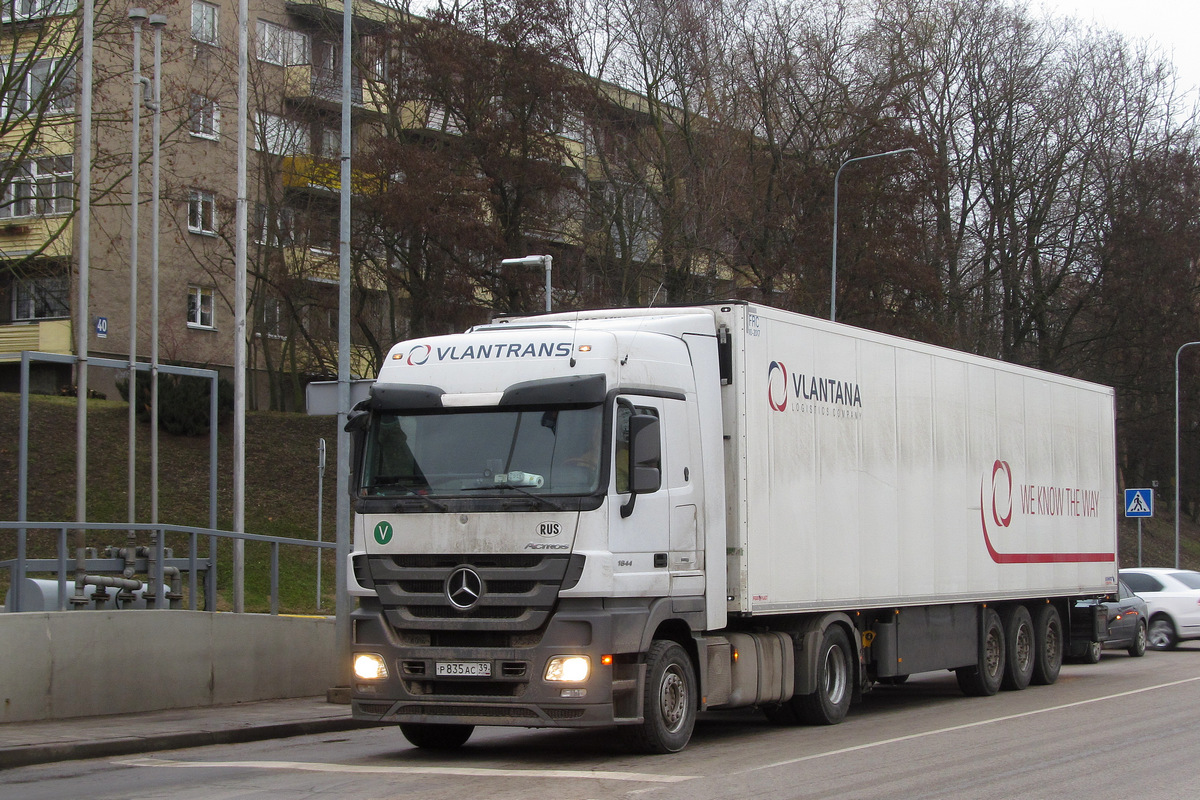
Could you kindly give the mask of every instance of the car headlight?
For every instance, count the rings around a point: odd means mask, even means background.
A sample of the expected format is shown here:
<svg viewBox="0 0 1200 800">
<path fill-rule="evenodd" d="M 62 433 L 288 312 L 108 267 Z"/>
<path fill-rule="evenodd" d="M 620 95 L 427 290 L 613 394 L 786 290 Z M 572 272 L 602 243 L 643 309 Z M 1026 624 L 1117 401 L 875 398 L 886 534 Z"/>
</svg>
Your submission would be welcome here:
<svg viewBox="0 0 1200 800">
<path fill-rule="evenodd" d="M 354 656 L 354 672 L 357 678 L 364 680 L 381 680 L 388 678 L 388 671 L 383 657 L 373 653 L 361 653 Z"/>
<path fill-rule="evenodd" d="M 545 681 L 564 682 L 579 682 L 586 681 L 590 674 L 590 659 L 586 656 L 573 655 L 571 656 L 555 656 L 548 661 L 544 677 Z"/>
</svg>

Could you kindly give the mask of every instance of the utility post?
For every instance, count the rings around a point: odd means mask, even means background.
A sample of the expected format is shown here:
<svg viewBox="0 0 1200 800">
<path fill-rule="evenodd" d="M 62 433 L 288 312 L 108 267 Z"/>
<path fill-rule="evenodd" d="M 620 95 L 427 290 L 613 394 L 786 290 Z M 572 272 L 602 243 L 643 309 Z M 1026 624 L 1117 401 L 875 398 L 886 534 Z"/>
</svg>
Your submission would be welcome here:
<svg viewBox="0 0 1200 800">
<path fill-rule="evenodd" d="M 507 266 L 543 267 L 545 272 L 545 311 L 549 313 L 552 309 L 552 255 L 532 255 L 521 258 L 502 259 L 501 264 Z"/>
</svg>

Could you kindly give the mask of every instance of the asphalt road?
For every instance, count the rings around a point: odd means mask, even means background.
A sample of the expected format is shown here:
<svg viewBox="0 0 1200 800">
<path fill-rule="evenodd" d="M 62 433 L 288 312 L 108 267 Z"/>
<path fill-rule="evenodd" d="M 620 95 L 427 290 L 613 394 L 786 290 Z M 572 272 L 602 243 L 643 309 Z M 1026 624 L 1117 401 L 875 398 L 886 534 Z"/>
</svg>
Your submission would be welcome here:
<svg viewBox="0 0 1200 800">
<path fill-rule="evenodd" d="M 6 800 L 117 799 L 224 800 L 258 798 L 345 798 L 447 800 L 592 800 L 633 797 L 655 800 L 869 798 L 1070 800 L 1074 798 L 1200 798 L 1200 644 L 1189 644 L 1172 653 L 1152 652 L 1140 659 L 1109 651 L 1098 665 L 1066 665 L 1058 684 L 984 698 L 963 698 L 949 672 L 917 677 L 904 686 L 876 689 L 837 727 L 780 728 L 753 713 L 713 714 L 702 720 L 689 747 L 681 754 L 663 757 L 631 756 L 610 731 L 560 731 L 480 728 L 466 746 L 453 754 L 433 754 L 411 748 L 395 729 L 386 728 L 28 767 L 0 773 L 0 796 Z"/>
</svg>

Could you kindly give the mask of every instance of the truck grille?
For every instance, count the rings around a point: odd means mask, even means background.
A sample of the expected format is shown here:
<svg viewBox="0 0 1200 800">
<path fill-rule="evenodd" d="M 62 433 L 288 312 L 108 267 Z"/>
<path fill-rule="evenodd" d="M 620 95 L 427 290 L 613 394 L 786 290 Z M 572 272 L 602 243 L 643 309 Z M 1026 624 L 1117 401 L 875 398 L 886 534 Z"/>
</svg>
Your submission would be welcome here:
<svg viewBox="0 0 1200 800">
<path fill-rule="evenodd" d="M 544 625 L 556 602 L 560 590 L 574 585 L 582 573 L 584 557 L 580 555 L 426 555 L 370 555 L 367 560 L 367 571 L 391 626 L 398 630 L 443 631 L 534 631 Z M 476 601 L 466 610 L 451 603 L 446 590 L 450 577 L 464 566 L 477 575 L 482 585 Z"/>
</svg>

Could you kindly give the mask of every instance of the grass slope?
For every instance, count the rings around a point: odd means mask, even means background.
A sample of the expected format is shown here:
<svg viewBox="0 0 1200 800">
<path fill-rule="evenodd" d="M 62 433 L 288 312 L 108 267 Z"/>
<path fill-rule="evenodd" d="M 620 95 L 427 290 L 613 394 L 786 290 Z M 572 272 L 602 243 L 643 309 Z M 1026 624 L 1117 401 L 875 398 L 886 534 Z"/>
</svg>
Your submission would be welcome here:
<svg viewBox="0 0 1200 800">
<path fill-rule="evenodd" d="M 315 540 L 317 530 L 318 440 L 324 437 L 329 455 L 325 472 L 322 539 L 332 541 L 335 535 L 336 477 L 336 418 L 253 411 L 246 418 L 245 529 L 251 533 Z M 31 520 L 62 521 L 75 519 L 76 399 L 34 395 L 30 402 L 29 481 L 28 513 Z M 92 522 L 122 522 L 128 520 L 128 406 L 123 402 L 93 400 L 88 403 L 88 436 L 87 517 Z M 209 523 L 209 437 L 180 437 L 159 433 L 159 521 L 166 523 L 207 527 Z M 313 549 L 292 547 L 280 549 L 280 610 L 291 614 L 316 612 L 316 557 Z M 0 393 L 0 519 L 17 519 L 19 395 Z M 270 546 L 249 542 L 246 547 L 245 591 L 247 611 L 269 610 Z M 218 427 L 218 528 L 228 530 L 232 524 L 232 422 L 228 420 Z M 137 424 L 136 520 L 150 521 L 150 426 Z M 218 551 L 219 608 L 232 605 L 231 550 L 227 544 Z M 330 612 L 334 602 L 334 557 L 329 551 L 322 564 L 322 612 Z M 54 536 L 48 533 L 29 533 L 29 556 L 54 557 Z M 126 546 L 125 534 L 116 531 L 90 533 L 87 547 Z M 15 533 L 0 531 L 0 560 L 15 557 Z M 178 558 L 186 555 L 186 537 L 167 536 Z M 7 590 L 9 575 L 0 571 L 0 592 Z M 149 535 L 139 538 L 138 545 L 150 545 Z"/>
</svg>

